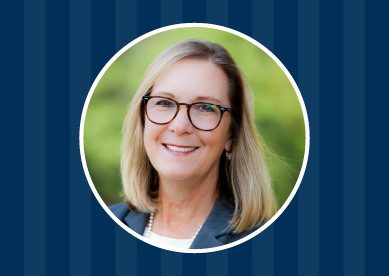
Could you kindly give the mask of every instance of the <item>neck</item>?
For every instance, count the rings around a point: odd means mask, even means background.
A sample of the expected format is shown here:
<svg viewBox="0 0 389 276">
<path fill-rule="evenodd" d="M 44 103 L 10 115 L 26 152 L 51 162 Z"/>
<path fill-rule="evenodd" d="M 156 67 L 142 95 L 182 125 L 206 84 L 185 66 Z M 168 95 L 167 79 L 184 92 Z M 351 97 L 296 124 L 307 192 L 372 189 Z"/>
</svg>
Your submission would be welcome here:
<svg viewBox="0 0 389 276">
<path fill-rule="evenodd" d="M 159 205 L 154 220 L 153 231 L 159 234 L 175 238 L 189 238 L 193 236 L 196 231 L 204 222 L 213 207 L 218 195 L 217 182 L 216 178 L 203 179 L 201 182 L 194 183 L 190 183 L 190 181 L 181 182 L 173 181 L 168 181 L 162 178 L 159 184 Z"/>
</svg>

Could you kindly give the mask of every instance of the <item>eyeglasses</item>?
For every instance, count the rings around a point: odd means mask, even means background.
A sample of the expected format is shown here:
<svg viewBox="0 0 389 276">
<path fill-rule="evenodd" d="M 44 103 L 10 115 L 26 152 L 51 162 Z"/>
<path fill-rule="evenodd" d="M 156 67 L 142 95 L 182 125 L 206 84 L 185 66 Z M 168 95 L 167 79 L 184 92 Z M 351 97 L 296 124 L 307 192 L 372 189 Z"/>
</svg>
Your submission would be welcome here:
<svg viewBox="0 0 389 276">
<path fill-rule="evenodd" d="M 203 102 L 197 102 L 190 104 L 184 103 L 180 103 L 170 98 L 158 96 L 143 96 L 142 99 L 146 106 L 146 116 L 153 123 L 161 125 L 167 124 L 173 120 L 178 114 L 181 105 L 187 105 L 187 113 L 189 120 L 193 126 L 197 129 L 205 131 L 210 131 L 216 129 L 220 123 L 223 115 L 226 111 L 231 113 L 231 108 L 227 108 L 219 105 Z"/>
</svg>

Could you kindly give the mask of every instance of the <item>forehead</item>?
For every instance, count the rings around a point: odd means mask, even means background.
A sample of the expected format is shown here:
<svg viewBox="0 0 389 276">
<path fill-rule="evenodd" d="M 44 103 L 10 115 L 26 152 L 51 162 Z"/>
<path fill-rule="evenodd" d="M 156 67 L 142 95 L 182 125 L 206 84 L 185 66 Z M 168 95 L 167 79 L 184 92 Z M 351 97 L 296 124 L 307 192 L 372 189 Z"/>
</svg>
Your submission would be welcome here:
<svg viewBox="0 0 389 276">
<path fill-rule="evenodd" d="M 206 100 L 207 98 L 221 104 L 229 104 L 228 91 L 228 80 L 223 70 L 208 60 L 194 59 L 184 59 L 173 64 L 166 68 L 157 78 L 153 87 L 152 95 L 161 95 L 168 96 L 180 101 L 185 101 Z"/>
</svg>

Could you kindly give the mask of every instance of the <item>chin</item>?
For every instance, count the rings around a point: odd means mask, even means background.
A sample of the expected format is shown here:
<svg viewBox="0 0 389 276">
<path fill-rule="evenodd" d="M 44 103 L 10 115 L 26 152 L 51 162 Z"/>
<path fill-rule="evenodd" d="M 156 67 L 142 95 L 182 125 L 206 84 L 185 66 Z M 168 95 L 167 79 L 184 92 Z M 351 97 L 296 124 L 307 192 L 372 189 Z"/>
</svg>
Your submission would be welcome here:
<svg viewBox="0 0 389 276">
<path fill-rule="evenodd" d="M 170 169 L 168 170 L 162 170 L 159 172 L 158 173 L 165 178 L 171 180 L 177 181 L 181 181 L 192 178 L 195 175 L 191 172 L 189 172 L 182 169 Z"/>
</svg>

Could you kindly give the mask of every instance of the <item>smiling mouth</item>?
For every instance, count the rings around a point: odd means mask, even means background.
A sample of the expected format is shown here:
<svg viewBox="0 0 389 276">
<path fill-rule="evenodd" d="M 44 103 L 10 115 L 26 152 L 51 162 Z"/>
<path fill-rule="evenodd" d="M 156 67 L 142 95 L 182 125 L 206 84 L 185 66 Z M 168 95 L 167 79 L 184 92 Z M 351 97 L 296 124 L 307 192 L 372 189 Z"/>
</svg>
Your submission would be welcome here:
<svg viewBox="0 0 389 276">
<path fill-rule="evenodd" d="M 179 153 L 187 153 L 195 151 L 198 147 L 180 146 L 165 144 L 163 144 L 164 147 L 170 151 L 176 152 Z"/>
</svg>

